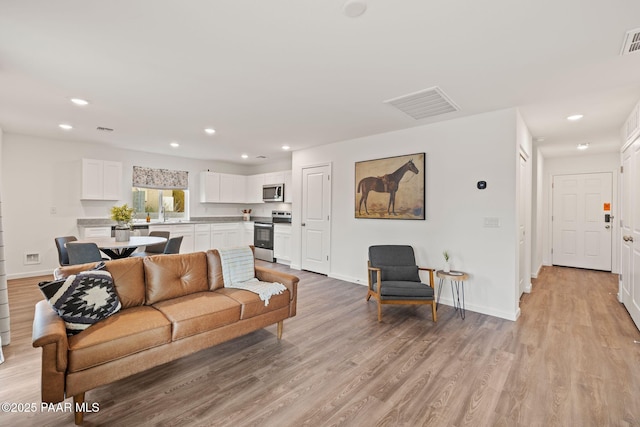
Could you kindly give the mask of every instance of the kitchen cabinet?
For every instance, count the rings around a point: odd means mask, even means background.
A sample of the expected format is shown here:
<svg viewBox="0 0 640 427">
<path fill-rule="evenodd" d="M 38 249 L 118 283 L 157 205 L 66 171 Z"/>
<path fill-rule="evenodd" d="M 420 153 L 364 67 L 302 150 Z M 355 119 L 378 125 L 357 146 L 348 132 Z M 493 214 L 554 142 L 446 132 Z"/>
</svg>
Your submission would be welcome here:
<svg viewBox="0 0 640 427">
<path fill-rule="evenodd" d="M 225 223 L 221 224 L 211 224 L 211 246 L 218 249 L 232 247 L 241 245 L 241 236 L 240 223 Z"/>
<path fill-rule="evenodd" d="M 194 252 L 195 245 L 194 238 L 195 231 L 194 230 L 194 224 L 163 224 L 159 225 L 149 225 L 149 231 L 168 231 L 170 234 L 170 238 L 181 236 L 183 237 L 180 249 L 180 254 Z"/>
<path fill-rule="evenodd" d="M 287 203 L 292 203 L 293 199 L 292 176 L 292 171 L 290 170 L 284 172 L 284 202 Z"/>
<path fill-rule="evenodd" d="M 245 203 L 245 194 L 246 190 L 245 187 L 246 177 L 242 175 L 224 174 L 220 174 L 220 202 L 225 203 Z"/>
<path fill-rule="evenodd" d="M 243 222 L 241 226 L 242 232 L 241 240 L 240 245 L 246 246 L 247 245 L 254 245 L 254 222 L 246 221 L 248 222 Z"/>
<path fill-rule="evenodd" d="M 195 224 L 194 231 L 194 251 L 206 251 L 211 249 L 211 224 Z"/>
<path fill-rule="evenodd" d="M 201 172 L 200 177 L 200 202 L 203 203 L 220 202 L 220 174 L 212 172 Z"/>
<path fill-rule="evenodd" d="M 245 193 L 246 199 L 246 203 L 263 203 L 262 192 L 262 187 L 264 184 L 264 174 L 259 174 L 257 175 L 253 175 L 247 176 L 246 183 L 246 188 Z"/>
<path fill-rule="evenodd" d="M 276 172 L 268 173 L 264 174 L 264 183 L 265 185 L 270 184 L 280 184 L 284 183 L 285 178 L 284 177 L 284 171 L 280 172 Z"/>
<path fill-rule="evenodd" d="M 121 199 L 122 193 L 122 176 L 123 170 L 121 162 L 97 160 L 93 159 L 82 159 L 81 199 L 86 200 L 117 200 Z"/>
<path fill-rule="evenodd" d="M 291 237 L 291 225 L 287 224 L 274 224 L 274 258 L 276 258 L 276 262 L 284 264 L 290 264 L 292 256 Z"/>
</svg>

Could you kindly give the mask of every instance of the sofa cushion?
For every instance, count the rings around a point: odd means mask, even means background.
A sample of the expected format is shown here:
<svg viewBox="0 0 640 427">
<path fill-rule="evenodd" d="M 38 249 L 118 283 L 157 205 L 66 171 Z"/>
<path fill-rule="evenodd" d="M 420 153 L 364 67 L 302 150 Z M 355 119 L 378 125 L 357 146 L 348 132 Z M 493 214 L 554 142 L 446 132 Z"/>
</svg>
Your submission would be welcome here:
<svg viewBox="0 0 640 427">
<path fill-rule="evenodd" d="M 265 302 L 261 300 L 258 294 L 246 290 L 230 288 L 223 288 L 215 292 L 220 293 L 229 297 L 240 303 L 242 307 L 240 319 L 243 320 L 276 310 L 280 308 L 288 306 L 290 297 L 288 289 L 279 295 L 273 295 L 269 300 L 269 304 L 265 307 Z"/>
<path fill-rule="evenodd" d="M 171 323 L 162 313 L 152 307 L 141 306 L 125 309 L 84 331 L 69 338 L 68 372 L 76 372 L 155 347 L 171 342 Z"/>
<path fill-rule="evenodd" d="M 121 259 L 107 261 L 104 263 L 107 271 L 112 275 L 116 290 L 123 308 L 127 308 L 135 306 L 143 305 L 145 301 L 145 281 L 143 263 L 143 259 L 138 257 L 129 257 Z M 65 278 L 71 275 L 94 268 L 97 263 L 91 263 L 59 267 L 54 270 L 54 278 Z"/>
<path fill-rule="evenodd" d="M 111 274 L 104 269 L 104 264 L 100 263 L 95 269 L 72 274 L 65 278 L 39 283 L 40 289 L 58 315 L 63 319 L 68 335 L 76 334 L 86 329 L 90 326 L 118 312 L 122 307 L 116 291 Z"/>
<path fill-rule="evenodd" d="M 149 305 L 194 293 L 208 290 L 206 253 L 202 252 L 196 252 L 185 254 L 161 255 L 143 258 L 146 281 L 146 304 Z"/>
<path fill-rule="evenodd" d="M 174 341 L 236 322 L 240 320 L 241 305 L 235 300 L 217 292 L 205 291 L 155 303 L 153 307 L 163 313 L 172 323 L 172 340 Z"/>
</svg>

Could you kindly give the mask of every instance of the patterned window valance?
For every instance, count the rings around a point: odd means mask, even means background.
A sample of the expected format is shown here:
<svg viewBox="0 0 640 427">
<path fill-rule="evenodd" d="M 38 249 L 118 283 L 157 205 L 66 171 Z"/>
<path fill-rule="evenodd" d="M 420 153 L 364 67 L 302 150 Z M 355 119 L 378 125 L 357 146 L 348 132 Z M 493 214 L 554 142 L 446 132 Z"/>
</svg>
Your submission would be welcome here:
<svg viewBox="0 0 640 427">
<path fill-rule="evenodd" d="M 188 171 L 179 171 L 164 169 L 157 169 L 137 166 L 133 166 L 133 187 L 172 189 L 188 189 Z"/>
</svg>

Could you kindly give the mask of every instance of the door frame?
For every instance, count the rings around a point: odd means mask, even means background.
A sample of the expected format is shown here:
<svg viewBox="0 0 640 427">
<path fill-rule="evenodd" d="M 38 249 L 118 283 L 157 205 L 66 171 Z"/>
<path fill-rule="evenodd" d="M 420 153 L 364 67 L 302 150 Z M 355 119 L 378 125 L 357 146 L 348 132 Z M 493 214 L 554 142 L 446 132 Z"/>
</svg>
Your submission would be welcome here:
<svg viewBox="0 0 640 427">
<path fill-rule="evenodd" d="M 328 275 L 330 274 L 332 262 L 332 230 L 333 214 L 332 210 L 333 172 L 333 163 L 329 161 L 301 165 L 293 170 L 293 184 L 297 191 L 294 195 L 294 202 L 292 206 L 293 217 L 292 220 L 292 258 L 291 268 L 299 270 L 302 270 L 302 219 L 303 209 L 302 205 L 303 201 L 303 174 L 305 169 L 319 167 L 328 167 L 330 179 L 329 192 L 329 204 L 328 209 L 329 213 L 328 230 L 328 240 L 327 247 L 329 259 L 328 262 Z"/>
<path fill-rule="evenodd" d="M 580 167 L 562 169 L 553 171 L 547 170 L 544 171 L 545 206 L 544 210 L 546 211 L 544 228 L 545 232 L 543 248 L 543 265 L 552 266 L 552 255 L 551 250 L 553 246 L 553 225 L 552 221 L 553 211 L 553 191 L 552 186 L 555 175 L 568 175 L 591 174 L 595 173 L 608 172 L 612 174 L 612 208 L 615 209 L 614 218 L 612 224 L 612 242 L 616 242 L 620 237 L 619 205 L 620 159 L 615 169 Z M 620 246 L 612 243 L 612 269 L 611 273 L 620 274 Z"/>
</svg>

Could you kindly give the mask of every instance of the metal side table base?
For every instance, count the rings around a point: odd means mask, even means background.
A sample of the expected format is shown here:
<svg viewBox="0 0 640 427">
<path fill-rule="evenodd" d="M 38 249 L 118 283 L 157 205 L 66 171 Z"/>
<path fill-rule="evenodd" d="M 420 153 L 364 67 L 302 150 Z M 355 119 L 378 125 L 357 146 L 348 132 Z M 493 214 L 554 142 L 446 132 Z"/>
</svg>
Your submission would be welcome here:
<svg viewBox="0 0 640 427">
<path fill-rule="evenodd" d="M 436 309 L 438 308 L 441 296 L 442 286 L 446 279 L 450 281 L 453 304 L 455 311 L 460 313 L 461 318 L 464 320 L 466 316 L 464 289 L 464 281 L 470 277 L 467 273 L 459 271 L 454 271 L 446 272 L 442 270 L 438 270 L 436 274 L 439 279 L 438 294 L 436 301 Z M 460 301 L 460 296 L 462 296 L 462 301 Z"/>
</svg>

